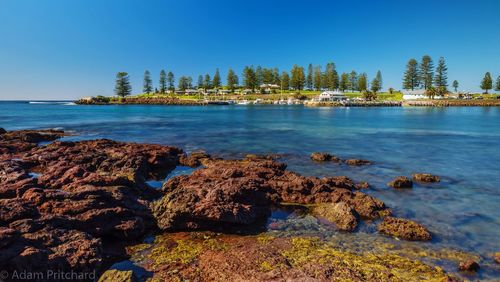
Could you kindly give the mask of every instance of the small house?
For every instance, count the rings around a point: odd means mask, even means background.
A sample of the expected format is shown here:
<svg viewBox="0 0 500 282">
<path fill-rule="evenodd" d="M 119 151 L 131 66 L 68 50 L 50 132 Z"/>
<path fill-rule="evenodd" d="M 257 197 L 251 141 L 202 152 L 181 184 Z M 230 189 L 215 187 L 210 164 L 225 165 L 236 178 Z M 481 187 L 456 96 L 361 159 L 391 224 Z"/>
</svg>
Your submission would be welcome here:
<svg viewBox="0 0 500 282">
<path fill-rule="evenodd" d="M 280 88 L 280 86 L 276 84 L 261 84 L 260 87 L 262 93 L 266 93 L 268 94 L 272 92 L 272 91 Z"/>
<path fill-rule="evenodd" d="M 409 100 L 424 99 L 428 98 L 426 94 L 424 89 L 419 89 L 415 90 L 403 90 L 402 92 L 404 101 L 405 100 Z"/>
<path fill-rule="evenodd" d="M 318 100 L 318 101 L 322 102 L 337 101 L 343 101 L 347 100 L 347 98 L 344 94 L 343 92 L 337 91 L 324 91 L 319 95 Z"/>
</svg>

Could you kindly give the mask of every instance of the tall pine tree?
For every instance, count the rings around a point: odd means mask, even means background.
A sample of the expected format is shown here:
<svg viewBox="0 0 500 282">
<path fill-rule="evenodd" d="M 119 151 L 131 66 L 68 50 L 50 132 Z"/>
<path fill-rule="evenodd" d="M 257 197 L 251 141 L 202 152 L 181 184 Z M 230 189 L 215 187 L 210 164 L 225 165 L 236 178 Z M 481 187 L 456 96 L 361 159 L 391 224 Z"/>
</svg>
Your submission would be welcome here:
<svg viewBox="0 0 500 282">
<path fill-rule="evenodd" d="M 168 88 L 170 91 L 174 91 L 175 89 L 175 80 L 173 72 L 169 71 L 167 75 L 167 80 Z"/>
<path fill-rule="evenodd" d="M 292 75 L 291 80 L 291 85 L 296 91 L 297 89 L 299 94 L 301 90 L 302 90 L 305 84 L 305 81 L 304 68 L 297 65 L 294 65 L 291 72 Z"/>
<path fill-rule="evenodd" d="M 420 66 L 420 80 L 424 89 L 426 90 L 430 87 L 432 86 L 434 74 L 434 69 L 433 62 L 431 57 L 427 55 L 426 55 L 422 57 L 422 58 Z"/>
<path fill-rule="evenodd" d="M 285 71 L 283 71 L 280 78 L 281 85 L 280 85 L 282 90 L 289 90 L 290 84 L 290 79 L 289 74 Z"/>
<path fill-rule="evenodd" d="M 358 80 L 358 90 L 362 92 L 367 90 L 367 75 L 366 73 L 362 73 L 359 77 Z"/>
<path fill-rule="evenodd" d="M 355 92 L 353 91 L 357 90 L 358 84 L 358 77 L 357 72 L 353 70 L 349 75 L 349 85 L 352 92 Z"/>
<path fill-rule="evenodd" d="M 153 89 L 152 82 L 150 75 L 150 73 L 147 69 L 144 73 L 143 86 L 143 93 L 147 93 L 147 94 L 151 93 Z"/>
<path fill-rule="evenodd" d="M 403 88 L 405 89 L 409 89 L 413 90 L 419 86 L 419 79 L 418 64 L 416 60 L 414 59 L 410 59 L 407 64 L 403 80 Z"/>
<path fill-rule="evenodd" d="M 203 77 L 204 76 L 200 75 L 199 74 L 197 84 L 197 88 L 200 89 L 204 88 Z"/>
<path fill-rule="evenodd" d="M 313 68 L 312 64 L 309 64 L 308 67 L 306 82 L 306 86 L 308 90 L 312 90 L 313 86 Z"/>
<path fill-rule="evenodd" d="M 228 70 L 227 79 L 227 85 L 228 87 L 231 92 L 233 92 L 237 84 L 238 86 L 238 77 L 232 69 L 231 68 Z"/>
<path fill-rule="evenodd" d="M 382 78 L 381 73 L 382 72 L 378 71 L 376 77 L 372 80 L 371 87 L 372 92 L 376 94 L 376 93 L 382 89 Z"/>
<path fill-rule="evenodd" d="M 165 70 L 161 70 L 160 72 L 159 85 L 159 89 L 160 93 L 164 94 L 166 91 L 166 74 Z"/>
<path fill-rule="evenodd" d="M 500 76 L 498 76 L 496 80 L 495 92 L 496 91 L 500 91 Z"/>
<path fill-rule="evenodd" d="M 221 79 L 219 71 L 219 69 L 217 68 L 213 78 L 213 81 L 212 86 L 216 89 L 218 89 L 221 85 Z"/>
<path fill-rule="evenodd" d="M 484 77 L 480 85 L 481 89 L 485 90 L 485 94 L 488 94 L 488 90 L 492 89 L 492 85 L 493 83 L 491 75 L 489 72 L 486 72 Z"/>
<path fill-rule="evenodd" d="M 349 75 L 346 73 L 342 73 L 341 78 L 339 84 L 339 90 L 343 92 L 350 88 L 349 81 Z"/>
<path fill-rule="evenodd" d="M 125 97 L 131 94 L 131 89 L 130 80 L 127 72 L 118 72 L 116 76 L 115 85 L 115 94 L 120 97 Z"/>
<path fill-rule="evenodd" d="M 263 71 L 261 66 L 257 66 L 256 70 L 255 71 L 256 87 L 260 87 L 263 82 Z"/>
<path fill-rule="evenodd" d="M 206 74 L 204 78 L 204 88 L 205 90 L 213 88 L 212 87 L 212 83 L 211 78 L 209 74 Z"/>
<path fill-rule="evenodd" d="M 253 67 L 254 66 L 247 66 L 244 68 L 243 75 L 243 83 L 246 88 L 252 90 L 252 92 L 255 92 L 255 88 L 258 86 L 257 83 L 256 73 Z"/>
<path fill-rule="evenodd" d="M 320 66 L 316 66 L 314 67 L 313 76 L 313 84 L 316 91 L 320 91 L 322 86 L 322 75 L 321 68 Z"/>
<path fill-rule="evenodd" d="M 440 57 L 438 64 L 436 68 L 436 72 L 434 80 L 434 84 L 436 88 L 437 94 L 442 96 L 445 92 L 446 94 L 448 84 L 447 79 L 448 79 L 447 74 L 447 68 L 444 57 Z"/>
</svg>

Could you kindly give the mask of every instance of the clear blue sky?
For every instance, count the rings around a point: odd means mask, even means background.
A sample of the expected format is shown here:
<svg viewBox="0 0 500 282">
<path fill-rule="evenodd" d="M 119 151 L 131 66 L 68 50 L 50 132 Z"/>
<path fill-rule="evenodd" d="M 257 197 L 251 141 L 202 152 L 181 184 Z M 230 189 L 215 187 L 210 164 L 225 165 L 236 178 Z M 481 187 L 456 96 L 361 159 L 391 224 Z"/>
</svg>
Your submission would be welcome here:
<svg viewBox="0 0 500 282">
<path fill-rule="evenodd" d="M 68 99 L 101 94 L 112 95 L 115 72 L 126 71 L 131 75 L 134 93 L 142 89 L 142 74 L 146 68 L 152 72 L 156 87 L 160 69 L 172 70 L 176 76 L 191 75 L 195 82 L 198 74 L 213 73 L 218 66 L 224 79 L 229 66 L 240 74 L 243 66 L 253 64 L 289 70 L 293 64 L 324 64 L 330 61 L 335 62 L 339 71 L 367 72 L 371 79 L 379 68 L 384 76 L 384 88 L 392 87 L 400 89 L 405 64 L 409 58 L 430 54 L 436 62 L 440 55 L 446 58 L 449 70 L 449 84 L 456 78 L 461 84 L 461 90 L 478 90 L 480 80 L 487 70 L 496 78 L 500 73 L 500 0 L 459 0 L 379 1 L 375 0 L 339 1 L 294 1 L 272 0 L 232 1 L 226 0 L 197 1 L 81 0 L 0 0 L 0 99 Z"/>
</svg>

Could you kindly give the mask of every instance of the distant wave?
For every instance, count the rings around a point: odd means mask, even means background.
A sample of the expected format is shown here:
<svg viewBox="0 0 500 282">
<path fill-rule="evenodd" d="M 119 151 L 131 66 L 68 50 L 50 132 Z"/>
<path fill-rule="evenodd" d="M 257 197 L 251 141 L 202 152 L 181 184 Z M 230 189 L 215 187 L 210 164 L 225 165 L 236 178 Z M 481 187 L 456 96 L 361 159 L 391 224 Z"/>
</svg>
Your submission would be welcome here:
<svg viewBox="0 0 500 282">
<path fill-rule="evenodd" d="M 29 104 L 39 104 L 56 105 L 77 105 L 73 102 L 67 101 L 29 101 Z"/>
</svg>

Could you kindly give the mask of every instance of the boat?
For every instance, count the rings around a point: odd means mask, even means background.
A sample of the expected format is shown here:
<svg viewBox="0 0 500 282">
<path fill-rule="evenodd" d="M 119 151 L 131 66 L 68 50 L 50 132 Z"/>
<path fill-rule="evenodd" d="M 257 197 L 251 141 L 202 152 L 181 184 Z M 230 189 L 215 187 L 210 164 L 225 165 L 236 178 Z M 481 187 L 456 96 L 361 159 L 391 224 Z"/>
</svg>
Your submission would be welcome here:
<svg viewBox="0 0 500 282">
<path fill-rule="evenodd" d="M 228 101 L 219 101 L 216 100 L 212 101 L 208 101 L 208 104 L 211 105 L 230 105 L 230 102 Z"/>
<path fill-rule="evenodd" d="M 251 103 L 247 100 L 241 100 L 243 101 L 238 101 L 237 104 L 240 105 L 248 105 Z"/>
</svg>

